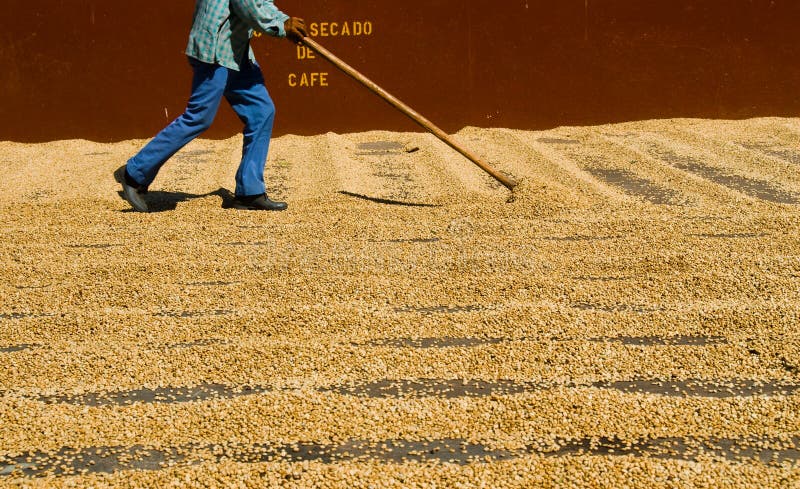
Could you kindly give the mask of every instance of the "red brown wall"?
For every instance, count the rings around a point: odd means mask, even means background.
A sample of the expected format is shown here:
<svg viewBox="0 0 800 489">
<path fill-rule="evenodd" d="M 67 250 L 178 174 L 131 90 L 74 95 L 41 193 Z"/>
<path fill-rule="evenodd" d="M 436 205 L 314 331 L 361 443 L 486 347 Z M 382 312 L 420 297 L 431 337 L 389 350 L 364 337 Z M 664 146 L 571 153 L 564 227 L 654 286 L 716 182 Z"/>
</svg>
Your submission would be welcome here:
<svg viewBox="0 0 800 489">
<path fill-rule="evenodd" d="M 467 125 L 534 128 L 670 117 L 739 118 L 755 116 L 797 116 L 800 111 L 800 2 L 793 0 L 412 0 L 397 2 L 314 0 L 299 2 L 277 0 L 283 10 L 312 22 L 369 22 L 372 30 L 369 36 L 317 37 L 324 45 L 450 132 Z M 192 0 L 147 1 L 93 0 L 2 0 L 0 12 L 0 140 L 39 141 L 80 137 L 100 141 L 150 137 L 183 110 L 192 76 L 183 54 L 194 4 Z M 321 60 L 298 60 L 297 48 L 285 41 L 262 37 L 253 42 L 278 110 L 277 133 L 308 134 L 376 129 L 414 129 L 412 123 Z M 240 130 L 240 123 L 226 107 L 208 136 L 227 137 Z M 323 73 L 328 86 L 291 87 L 289 75 Z"/>
</svg>

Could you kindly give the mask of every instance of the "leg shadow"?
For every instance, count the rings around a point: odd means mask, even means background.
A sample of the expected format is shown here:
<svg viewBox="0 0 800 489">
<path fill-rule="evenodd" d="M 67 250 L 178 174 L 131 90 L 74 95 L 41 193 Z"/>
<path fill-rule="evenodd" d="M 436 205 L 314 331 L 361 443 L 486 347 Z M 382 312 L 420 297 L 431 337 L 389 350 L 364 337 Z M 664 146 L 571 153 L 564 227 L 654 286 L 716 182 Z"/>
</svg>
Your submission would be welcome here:
<svg viewBox="0 0 800 489">
<path fill-rule="evenodd" d="M 179 204 L 195 199 L 203 198 L 211 196 L 216 196 L 222 198 L 222 208 L 228 208 L 232 207 L 234 196 L 230 191 L 224 188 L 220 188 L 214 191 L 204 194 L 193 194 L 181 192 L 151 191 L 146 194 L 145 198 L 148 204 L 151 213 L 165 212 L 175 210 Z M 118 195 L 125 201 L 123 192 L 119 190 Z M 122 212 L 133 212 L 133 209 L 127 209 Z"/>
</svg>

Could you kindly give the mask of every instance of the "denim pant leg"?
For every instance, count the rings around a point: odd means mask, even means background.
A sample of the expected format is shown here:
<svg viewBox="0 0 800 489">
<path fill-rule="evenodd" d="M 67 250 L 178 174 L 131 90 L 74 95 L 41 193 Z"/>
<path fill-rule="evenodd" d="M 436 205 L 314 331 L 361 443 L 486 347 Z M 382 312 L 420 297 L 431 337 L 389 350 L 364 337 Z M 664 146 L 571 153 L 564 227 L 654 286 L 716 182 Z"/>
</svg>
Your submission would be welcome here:
<svg viewBox="0 0 800 489">
<path fill-rule="evenodd" d="M 184 113 L 163 130 L 136 155 L 127 162 L 127 172 L 137 183 L 147 186 L 152 183 L 163 164 L 179 150 L 210 127 L 216 115 L 228 81 L 229 69 L 216 65 L 203 63 L 196 60 L 189 59 L 194 71 L 191 96 Z"/>
<path fill-rule="evenodd" d="M 236 188 L 235 192 L 237 196 L 252 196 L 265 193 L 264 173 L 272 132 L 275 114 L 275 107 L 264 84 L 264 80 L 261 70 L 256 63 L 245 63 L 240 72 L 231 72 L 227 90 L 225 96 L 231 106 L 245 125 L 243 132 L 244 137 L 242 159 L 236 175 Z"/>
</svg>

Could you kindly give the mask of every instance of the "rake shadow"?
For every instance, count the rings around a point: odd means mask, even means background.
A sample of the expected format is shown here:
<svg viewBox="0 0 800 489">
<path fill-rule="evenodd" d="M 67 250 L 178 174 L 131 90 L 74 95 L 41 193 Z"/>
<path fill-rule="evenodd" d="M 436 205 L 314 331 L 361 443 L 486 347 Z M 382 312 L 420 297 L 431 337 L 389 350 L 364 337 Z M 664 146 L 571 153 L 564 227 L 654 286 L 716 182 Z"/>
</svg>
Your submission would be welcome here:
<svg viewBox="0 0 800 489">
<path fill-rule="evenodd" d="M 395 200 L 372 197 L 347 191 L 339 191 L 339 193 L 346 196 L 368 201 L 379 204 L 399 206 L 432 208 L 441 207 L 441 205 L 410 202 L 399 201 Z"/>
</svg>

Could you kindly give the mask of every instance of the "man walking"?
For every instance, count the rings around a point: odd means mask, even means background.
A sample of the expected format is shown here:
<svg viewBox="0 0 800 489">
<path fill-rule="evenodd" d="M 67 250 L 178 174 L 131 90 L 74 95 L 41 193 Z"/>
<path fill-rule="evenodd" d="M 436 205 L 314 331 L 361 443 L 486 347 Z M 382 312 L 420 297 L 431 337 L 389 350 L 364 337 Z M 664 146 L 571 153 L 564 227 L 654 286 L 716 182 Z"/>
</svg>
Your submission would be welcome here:
<svg viewBox="0 0 800 489">
<path fill-rule="evenodd" d="M 191 95 L 185 112 L 162 131 L 137 154 L 115 173 L 115 177 L 122 186 L 125 198 L 137 212 L 149 212 L 145 196 L 162 165 L 179 150 L 210 127 L 224 96 L 244 124 L 244 142 L 241 162 L 237 172 L 234 208 L 247 210 L 286 210 L 286 203 L 273 201 L 268 198 L 264 181 L 264 173 L 274 121 L 275 108 L 264 84 L 263 75 L 250 46 L 250 39 L 256 31 L 276 37 L 286 37 L 298 43 L 307 35 L 305 23 L 302 19 L 290 17 L 279 10 L 271 0 L 196 0 L 193 24 L 186 53 L 194 72 Z"/>
</svg>

